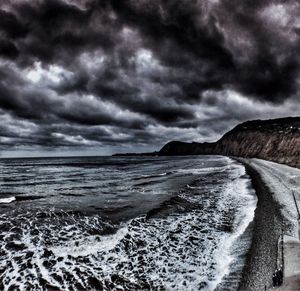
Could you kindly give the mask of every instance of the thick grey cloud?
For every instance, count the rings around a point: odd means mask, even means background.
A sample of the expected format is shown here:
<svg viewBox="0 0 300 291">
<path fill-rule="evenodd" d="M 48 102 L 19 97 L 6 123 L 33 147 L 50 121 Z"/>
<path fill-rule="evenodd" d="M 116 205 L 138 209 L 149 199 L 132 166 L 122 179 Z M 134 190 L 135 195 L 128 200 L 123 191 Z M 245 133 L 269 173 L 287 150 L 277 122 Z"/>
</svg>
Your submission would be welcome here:
<svg viewBox="0 0 300 291">
<path fill-rule="evenodd" d="M 2 151 L 12 150 L 89 149 L 103 149 L 105 153 L 120 150 L 145 150 L 158 148 L 170 139 L 209 141 L 216 139 L 238 122 L 255 118 L 272 118 L 299 114 L 299 94 L 300 4 L 294 0 L 241 1 L 229 0 L 139 0 L 112 0 L 108 1 L 84 0 L 5 0 L 0 3 L 0 138 Z"/>
</svg>

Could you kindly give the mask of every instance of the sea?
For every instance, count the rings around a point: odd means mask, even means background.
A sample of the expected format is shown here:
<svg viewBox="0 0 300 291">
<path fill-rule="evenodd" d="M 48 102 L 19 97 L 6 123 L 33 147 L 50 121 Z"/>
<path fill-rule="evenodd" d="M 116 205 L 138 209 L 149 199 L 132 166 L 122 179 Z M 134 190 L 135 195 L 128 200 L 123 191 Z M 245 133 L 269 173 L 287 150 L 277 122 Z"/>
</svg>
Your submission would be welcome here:
<svg viewBox="0 0 300 291">
<path fill-rule="evenodd" d="M 237 290 L 252 236 L 251 229 L 257 199 L 243 165 L 228 157 L 216 156 L 160 157 L 114 157 L 25 158 L 0 159 L 0 290 L 179 290 Z"/>
</svg>

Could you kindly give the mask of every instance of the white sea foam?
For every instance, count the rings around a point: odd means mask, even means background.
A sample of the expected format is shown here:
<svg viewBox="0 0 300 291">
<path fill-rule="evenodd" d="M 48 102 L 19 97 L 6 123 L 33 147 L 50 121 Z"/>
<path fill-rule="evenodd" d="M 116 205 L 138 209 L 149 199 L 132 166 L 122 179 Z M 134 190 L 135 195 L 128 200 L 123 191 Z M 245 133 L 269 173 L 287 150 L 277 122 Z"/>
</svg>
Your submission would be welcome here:
<svg viewBox="0 0 300 291">
<path fill-rule="evenodd" d="M 118 243 L 123 239 L 128 232 L 128 228 L 126 226 L 122 227 L 114 234 L 102 236 L 96 235 L 98 236 L 80 237 L 75 241 L 74 240 L 70 242 L 66 245 L 65 243 L 54 246 L 49 248 L 57 257 L 65 257 L 69 255 L 73 257 L 94 255 L 100 252 L 106 252 L 110 251 L 115 248 Z"/>
<path fill-rule="evenodd" d="M 165 172 L 164 173 L 160 173 L 147 175 L 141 175 L 140 178 L 153 178 L 163 176 L 165 176 L 169 174 Z"/>
<path fill-rule="evenodd" d="M 233 170 L 231 175 L 234 180 L 228 183 L 227 187 L 224 191 L 224 195 L 230 200 L 238 197 L 239 201 L 235 218 L 233 232 L 229 234 L 223 236 L 218 248 L 217 252 L 215 253 L 216 257 L 215 258 L 217 262 L 217 266 L 220 275 L 214 283 L 214 285 L 211 290 L 212 290 L 221 282 L 223 277 L 229 274 L 231 270 L 232 264 L 236 261 L 239 254 L 233 253 L 233 249 L 234 245 L 238 243 L 238 240 L 248 227 L 250 222 L 254 220 L 254 213 L 256 208 L 257 202 L 257 198 L 254 190 L 249 186 L 250 182 L 249 178 L 240 178 L 245 175 L 245 171 L 244 167 L 240 165 L 232 164 L 232 168 L 236 170 Z M 220 200 L 221 203 L 225 200 Z"/>
<path fill-rule="evenodd" d="M 195 168 L 183 169 L 179 169 L 175 172 L 182 173 L 192 174 L 194 175 L 205 174 L 210 173 L 223 172 L 229 169 L 230 166 L 228 165 L 224 165 L 226 166 L 213 167 Z"/>
<path fill-rule="evenodd" d="M 16 200 L 16 198 L 14 197 L 9 197 L 7 198 L 1 198 L 0 200 L 0 204 L 7 204 L 12 202 Z"/>
<path fill-rule="evenodd" d="M 231 266 L 237 259 L 238 254 L 233 252 L 233 248 L 253 217 L 256 199 L 249 187 L 249 178 L 245 176 L 245 168 L 225 157 L 223 166 L 200 170 L 190 186 L 179 189 L 174 203 L 170 200 L 158 215 L 148 219 L 144 215 L 134 218 L 120 225 L 113 225 L 97 215 L 92 216 L 76 215 L 51 211 L 39 213 L 23 213 L 10 216 L 2 215 L 0 220 L 1 234 L 3 245 L 0 261 L 1 280 L 5 291 L 16 286 L 21 290 L 42 290 L 40 279 L 62 290 L 93 290 L 91 281 L 105 287 L 104 289 L 113 290 L 119 285 L 126 290 L 158 290 L 164 288 L 168 290 L 199 290 L 212 291 L 230 271 Z M 215 173 L 204 177 L 204 173 Z"/>
</svg>

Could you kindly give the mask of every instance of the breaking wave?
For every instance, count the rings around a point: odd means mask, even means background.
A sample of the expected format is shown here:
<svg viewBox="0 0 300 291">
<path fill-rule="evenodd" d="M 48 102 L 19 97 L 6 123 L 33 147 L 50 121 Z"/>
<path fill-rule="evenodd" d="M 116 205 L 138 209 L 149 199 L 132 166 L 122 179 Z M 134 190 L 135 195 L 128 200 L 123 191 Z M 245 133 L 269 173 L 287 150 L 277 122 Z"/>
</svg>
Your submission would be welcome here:
<svg viewBox="0 0 300 291">
<path fill-rule="evenodd" d="M 250 241 L 242 241 L 242 236 L 253 218 L 256 205 L 256 199 L 247 176 L 243 167 L 230 159 L 224 158 L 220 167 L 212 167 L 208 170 L 199 171 L 194 168 L 184 170 L 184 174 L 177 169 L 169 173 L 148 175 L 131 175 L 145 179 L 160 179 L 158 189 L 172 189 L 157 202 L 153 202 L 146 212 L 133 217 L 116 220 L 112 218 L 112 212 L 133 211 L 135 206 L 123 206 L 119 203 L 113 208 L 98 206 L 99 213 L 73 210 L 67 211 L 55 208 L 30 211 L 20 208 L 0 212 L 0 238 L 2 242 L 0 253 L 0 290 L 191 290 L 203 290 L 210 291 L 221 285 L 226 283 L 226 290 L 236 290 L 238 285 L 245 255 L 249 247 Z M 141 179 L 131 178 L 128 189 Z M 150 189 L 144 197 L 144 202 L 151 193 Z M 140 187 L 153 187 L 152 183 Z M 156 188 L 153 197 L 158 197 Z M 18 203 L 29 203 L 20 199 Z M 69 196 L 76 200 L 78 196 Z"/>
</svg>

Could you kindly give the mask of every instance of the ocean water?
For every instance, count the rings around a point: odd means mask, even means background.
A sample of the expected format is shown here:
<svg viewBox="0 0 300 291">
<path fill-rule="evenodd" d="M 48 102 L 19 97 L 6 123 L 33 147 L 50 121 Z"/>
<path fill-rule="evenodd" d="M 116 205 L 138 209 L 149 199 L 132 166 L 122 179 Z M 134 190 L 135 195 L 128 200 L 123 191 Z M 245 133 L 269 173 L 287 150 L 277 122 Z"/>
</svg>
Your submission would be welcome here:
<svg viewBox="0 0 300 291">
<path fill-rule="evenodd" d="M 247 251 L 251 241 L 251 229 L 249 225 L 253 219 L 256 205 L 256 196 L 243 166 L 230 158 L 218 156 L 186 157 L 106 157 L 15 159 L 0 159 L 0 166 L 0 290 L 236 290 L 239 282 Z"/>
</svg>

